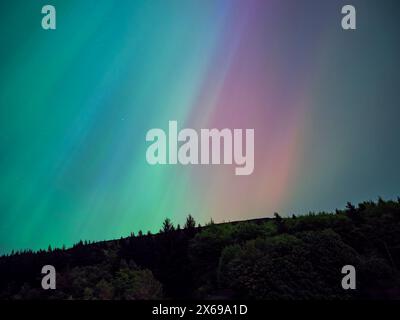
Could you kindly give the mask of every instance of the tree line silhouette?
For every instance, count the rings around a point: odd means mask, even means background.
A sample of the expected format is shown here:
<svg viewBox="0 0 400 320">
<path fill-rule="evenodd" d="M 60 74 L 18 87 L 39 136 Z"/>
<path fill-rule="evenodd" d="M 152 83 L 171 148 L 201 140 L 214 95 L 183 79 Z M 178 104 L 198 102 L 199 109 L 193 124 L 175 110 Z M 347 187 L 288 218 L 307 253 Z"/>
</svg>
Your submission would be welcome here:
<svg viewBox="0 0 400 320">
<path fill-rule="evenodd" d="M 71 248 L 48 248 L 48 250 L 13 252 L 0 258 L 0 299 L 120 299 L 124 300 L 161 299 L 382 299 L 400 299 L 400 199 L 385 201 L 381 198 L 376 202 L 369 201 L 354 205 L 348 202 L 345 209 L 331 213 L 323 212 L 285 218 L 276 213 L 273 218 L 265 218 L 245 221 L 216 224 L 212 221 L 204 226 L 196 225 L 195 219 L 189 214 L 183 227 L 175 226 L 169 218 L 165 219 L 158 234 L 139 232 L 118 240 L 95 242 L 80 241 Z M 41 290 L 41 267 L 47 264 L 55 266 L 57 273 L 57 290 Z M 355 266 L 357 273 L 357 290 L 344 290 L 341 286 L 341 267 L 349 264 Z"/>
</svg>

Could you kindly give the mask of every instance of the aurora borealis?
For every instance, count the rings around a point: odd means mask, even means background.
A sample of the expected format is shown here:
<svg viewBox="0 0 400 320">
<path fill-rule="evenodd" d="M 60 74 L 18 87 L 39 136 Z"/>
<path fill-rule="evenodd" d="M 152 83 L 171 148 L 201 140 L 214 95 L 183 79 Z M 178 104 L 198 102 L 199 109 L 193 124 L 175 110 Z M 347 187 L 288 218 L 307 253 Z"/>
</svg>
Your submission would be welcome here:
<svg viewBox="0 0 400 320">
<path fill-rule="evenodd" d="M 57 9 L 57 30 L 45 31 L 41 28 L 41 7 L 48 2 L 16 0 L 0 6 L 0 254 L 19 249 L 71 245 L 81 239 L 98 240 L 117 238 L 139 230 L 157 232 L 165 216 L 182 225 L 189 212 L 202 224 L 212 219 L 217 222 L 272 216 L 275 211 L 284 215 L 344 207 L 345 202 L 399 197 L 400 175 L 400 99 L 399 88 L 400 62 L 399 20 L 400 8 L 398 1 L 350 1 L 357 9 L 357 31 L 343 31 L 340 26 L 340 9 L 347 1 L 289 0 L 204 0 L 135 1 L 87 0 L 50 0 Z M 170 119 L 190 128 L 255 128 L 255 169 L 251 176 L 234 176 L 231 166 L 149 166 L 146 161 L 146 132 L 152 128 L 167 128 Z"/>
</svg>

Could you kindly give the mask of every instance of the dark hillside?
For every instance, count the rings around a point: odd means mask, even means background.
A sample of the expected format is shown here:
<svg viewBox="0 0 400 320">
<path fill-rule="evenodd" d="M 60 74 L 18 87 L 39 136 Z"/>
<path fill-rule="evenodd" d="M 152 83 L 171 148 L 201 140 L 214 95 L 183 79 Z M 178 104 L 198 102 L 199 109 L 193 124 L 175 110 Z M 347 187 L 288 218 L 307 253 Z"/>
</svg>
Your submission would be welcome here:
<svg viewBox="0 0 400 320">
<path fill-rule="evenodd" d="M 172 298 L 231 299 L 237 298 L 252 299 L 400 299 L 400 202 L 380 200 L 376 203 L 365 202 L 355 206 L 348 202 L 346 210 L 338 210 L 334 213 L 322 213 L 284 218 L 275 213 L 275 218 L 218 224 L 211 223 L 202 227 L 197 226 L 193 218 L 189 216 L 184 228 L 174 227 L 170 220 L 166 219 L 159 233 L 155 235 L 142 233 L 118 240 L 89 243 L 81 241 L 70 249 L 52 249 L 36 252 L 27 251 L 14 253 L 0 258 L 0 299 L 168 299 Z M 57 290 L 41 290 L 41 268 L 45 265 L 53 265 L 57 271 Z M 343 290 L 341 286 L 343 265 L 353 265 L 357 272 L 357 290 Z"/>
</svg>

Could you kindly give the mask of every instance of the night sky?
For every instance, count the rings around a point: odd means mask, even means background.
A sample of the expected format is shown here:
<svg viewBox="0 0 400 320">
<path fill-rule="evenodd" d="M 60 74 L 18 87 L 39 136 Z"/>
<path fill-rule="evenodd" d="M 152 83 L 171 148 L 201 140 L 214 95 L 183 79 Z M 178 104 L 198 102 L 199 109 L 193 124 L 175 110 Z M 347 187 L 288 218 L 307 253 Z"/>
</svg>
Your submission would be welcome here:
<svg viewBox="0 0 400 320">
<path fill-rule="evenodd" d="M 283 216 L 345 207 L 345 202 L 394 198 L 400 195 L 400 62 L 400 1 L 279 0 L 151 1 L 68 0 L 36 1 L 14 0 L 0 5 L 0 252 L 30 248 L 35 249 L 74 244 L 80 240 L 100 240 L 118 238 L 140 230 L 157 232 L 165 216 L 182 225 L 189 212 L 202 224 L 212 219 L 218 222 L 269 216 L 278 211 Z M 255 170 L 251 176 L 235 176 L 233 165 L 209 166 L 150 166 L 146 161 L 146 132 L 153 128 L 168 129 L 168 120 L 177 120 L 179 128 L 255 128 Z M 357 31 L 344 31 L 341 27 L 341 6 L 350 3 L 357 8 Z M 57 30 L 44 31 L 41 27 L 41 7 L 50 3 L 57 8 Z"/>
</svg>

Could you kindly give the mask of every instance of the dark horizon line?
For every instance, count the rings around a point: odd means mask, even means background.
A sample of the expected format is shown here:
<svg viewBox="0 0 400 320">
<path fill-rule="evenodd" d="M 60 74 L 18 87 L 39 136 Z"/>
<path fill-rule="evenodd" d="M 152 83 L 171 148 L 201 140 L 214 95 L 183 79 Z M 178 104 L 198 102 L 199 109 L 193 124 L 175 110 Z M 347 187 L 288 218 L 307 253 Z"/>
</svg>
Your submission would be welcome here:
<svg viewBox="0 0 400 320">
<path fill-rule="evenodd" d="M 88 243 L 85 245 L 92 245 L 102 243 L 106 243 L 126 239 L 133 236 L 129 235 L 128 236 L 117 238 L 101 240 L 83 240 L 81 239 L 77 242 L 68 247 L 64 246 L 51 248 L 51 244 L 48 245 L 51 249 L 51 251 L 64 250 L 68 250 L 72 249 L 77 245 L 81 243 Z M 279 213 L 275 212 L 272 217 L 264 217 L 247 219 L 230 221 L 226 221 L 215 223 L 212 218 L 207 223 L 202 226 L 199 223 L 195 228 L 197 229 L 206 227 L 213 224 L 218 225 L 231 224 L 235 224 L 243 222 L 261 222 L 275 219 L 274 215 Z M 12 249 L 7 253 L 0 253 L 0 259 L 9 257 L 14 256 L 20 254 L 24 254 L 28 253 L 35 254 L 42 252 L 49 252 L 49 249 L 38 249 L 36 250 L 28 248 L 23 249 Z M 348 209 L 335 209 L 336 212 L 322 211 L 315 212 L 310 210 L 306 213 L 298 214 L 298 217 L 306 216 L 312 214 L 329 214 L 333 215 L 340 211 L 344 212 Z M 366 200 L 358 203 L 357 206 L 364 203 L 373 203 L 375 204 L 381 201 L 386 202 L 396 202 L 400 203 L 400 196 L 397 196 L 397 200 L 391 199 L 384 200 L 380 195 L 376 201 L 370 200 Z M 157 233 L 151 233 L 150 230 L 145 234 L 141 229 L 138 232 L 142 231 L 142 237 L 149 236 L 157 236 L 161 234 L 160 229 Z M 283 216 L 282 219 L 287 219 L 297 215 L 293 213 L 292 215 Z M 180 228 L 180 230 L 187 230 L 184 228 Z M 346 204 L 353 204 L 350 201 Z M 173 232 L 178 230 L 174 228 Z M 164 220 L 169 219 L 167 216 Z M 137 233 L 134 237 L 138 237 Z M 148 232 L 152 234 L 148 235 Z"/>
</svg>

